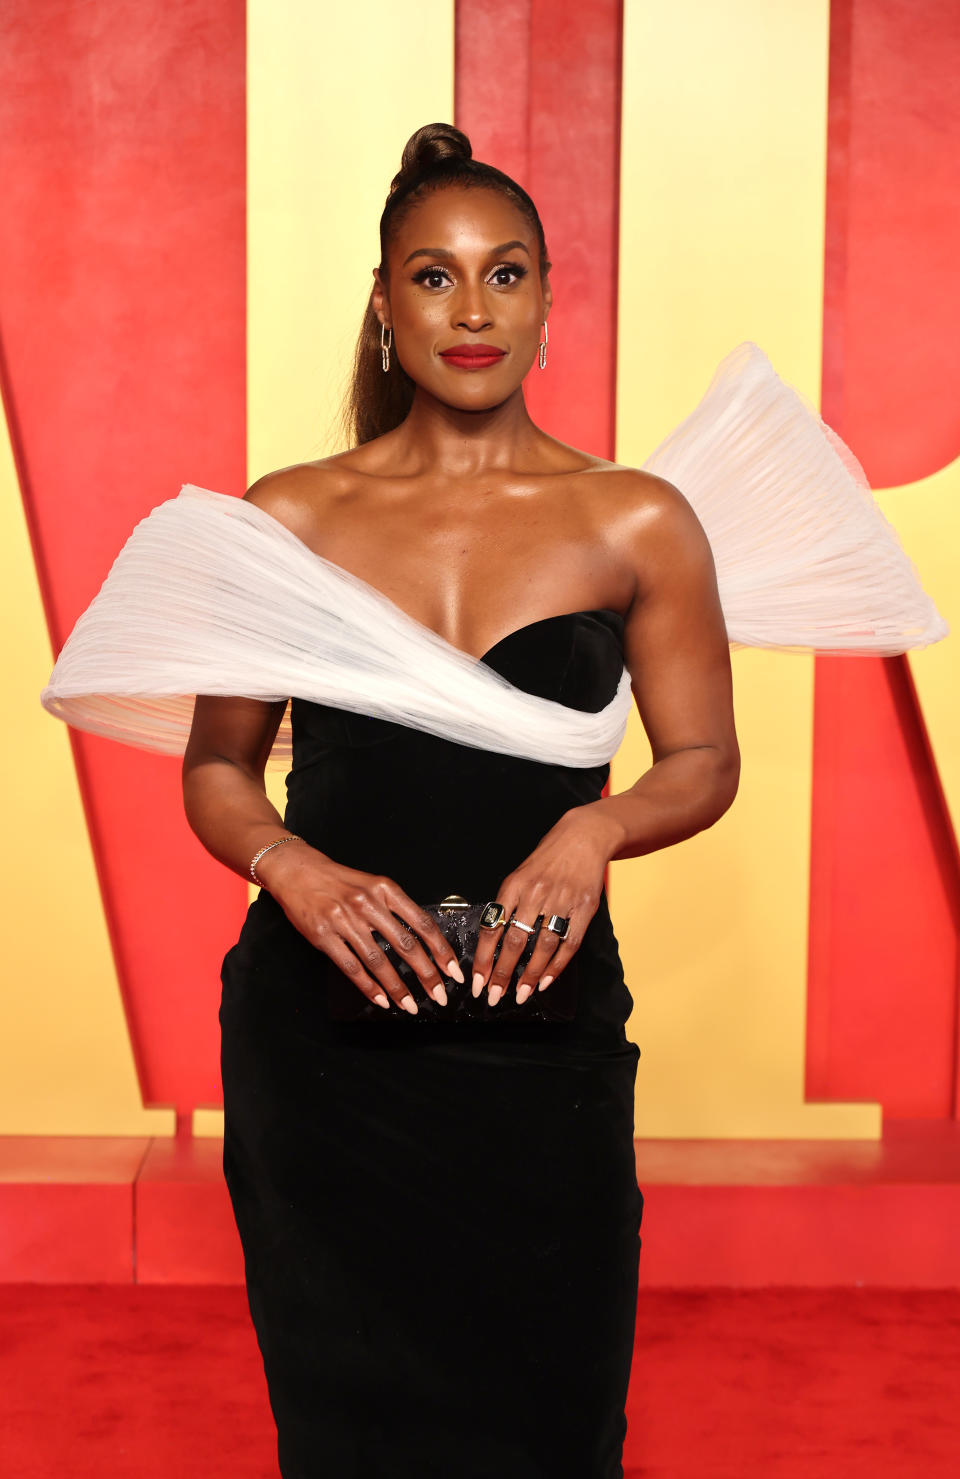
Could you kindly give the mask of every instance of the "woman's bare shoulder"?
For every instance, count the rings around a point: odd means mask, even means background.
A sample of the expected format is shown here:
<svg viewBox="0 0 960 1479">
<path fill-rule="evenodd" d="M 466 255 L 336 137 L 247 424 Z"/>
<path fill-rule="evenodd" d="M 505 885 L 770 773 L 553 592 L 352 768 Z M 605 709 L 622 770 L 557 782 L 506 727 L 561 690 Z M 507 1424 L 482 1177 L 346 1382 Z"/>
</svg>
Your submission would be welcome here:
<svg viewBox="0 0 960 1479">
<path fill-rule="evenodd" d="M 312 531 L 316 530 L 318 518 L 327 512 L 332 502 L 355 485 L 357 473 L 351 453 L 340 453 L 327 458 L 286 466 L 264 474 L 250 485 L 243 496 L 245 501 L 255 504 L 290 529 L 300 538 L 309 544 Z"/>
<path fill-rule="evenodd" d="M 681 490 L 666 479 L 646 471 L 609 462 L 583 472 L 578 480 L 577 502 L 589 510 L 590 527 L 598 549 L 604 549 L 623 580 L 636 591 L 649 589 L 662 580 L 676 578 L 688 570 L 692 578 L 711 577 L 713 558 L 707 536 L 692 505 Z"/>
<path fill-rule="evenodd" d="M 555 462 L 555 471 L 575 483 L 578 495 L 592 497 L 600 511 L 615 519 L 631 514 L 648 518 L 658 513 L 668 513 L 675 509 L 689 509 L 689 504 L 680 490 L 658 475 L 589 453 L 546 436 L 544 440 Z"/>
<path fill-rule="evenodd" d="M 657 474 L 599 459 L 576 474 L 577 496 L 591 507 L 598 532 L 615 541 L 636 534 L 651 534 L 656 527 L 669 537 L 671 530 L 680 533 L 700 526 L 688 498 L 676 486 Z"/>
</svg>

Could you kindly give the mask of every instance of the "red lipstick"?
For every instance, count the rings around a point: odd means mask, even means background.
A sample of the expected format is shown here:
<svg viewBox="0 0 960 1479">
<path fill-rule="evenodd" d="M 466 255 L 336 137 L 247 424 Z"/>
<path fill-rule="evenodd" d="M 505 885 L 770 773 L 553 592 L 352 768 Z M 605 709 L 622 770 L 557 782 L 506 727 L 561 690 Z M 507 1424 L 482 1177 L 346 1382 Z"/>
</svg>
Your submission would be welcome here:
<svg viewBox="0 0 960 1479">
<path fill-rule="evenodd" d="M 495 365 L 501 361 L 506 351 L 495 346 L 476 342 L 470 342 L 456 345 L 439 353 L 445 362 L 457 368 L 472 370 L 477 370 Z"/>
</svg>

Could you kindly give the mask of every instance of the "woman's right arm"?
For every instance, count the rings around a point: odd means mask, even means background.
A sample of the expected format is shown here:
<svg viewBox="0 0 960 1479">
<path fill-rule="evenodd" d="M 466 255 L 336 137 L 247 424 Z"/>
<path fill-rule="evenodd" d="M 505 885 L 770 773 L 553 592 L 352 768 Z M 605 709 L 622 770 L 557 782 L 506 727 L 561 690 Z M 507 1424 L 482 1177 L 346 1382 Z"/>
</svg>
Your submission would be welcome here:
<svg viewBox="0 0 960 1479">
<path fill-rule="evenodd" d="M 223 864 L 250 880 L 249 862 L 259 849 L 280 836 L 291 835 L 265 793 L 264 776 L 266 762 L 285 710 L 284 702 L 267 703 L 249 698 L 197 696 L 192 726 L 183 759 L 182 774 L 184 805 L 188 823 L 206 849 Z M 268 881 L 271 855 L 266 854 L 261 879 Z"/>
<path fill-rule="evenodd" d="M 388 1008 L 391 1001 L 415 1013 L 417 1005 L 371 933 L 374 928 L 407 958 L 426 989 L 443 1005 L 447 999 L 436 963 L 403 922 L 415 929 L 439 961 L 445 961 L 451 949 L 434 921 L 390 879 L 345 867 L 302 840 L 267 851 L 257 864 L 257 874 L 297 929 L 336 964 L 371 1001 Z M 206 849 L 223 864 L 249 880 L 251 858 L 268 843 L 292 834 L 266 795 L 264 769 L 286 707 L 284 700 L 271 703 L 247 698 L 198 695 L 182 768 L 184 808 L 189 825 Z M 461 977 L 455 960 L 446 964 L 447 975 Z"/>
</svg>

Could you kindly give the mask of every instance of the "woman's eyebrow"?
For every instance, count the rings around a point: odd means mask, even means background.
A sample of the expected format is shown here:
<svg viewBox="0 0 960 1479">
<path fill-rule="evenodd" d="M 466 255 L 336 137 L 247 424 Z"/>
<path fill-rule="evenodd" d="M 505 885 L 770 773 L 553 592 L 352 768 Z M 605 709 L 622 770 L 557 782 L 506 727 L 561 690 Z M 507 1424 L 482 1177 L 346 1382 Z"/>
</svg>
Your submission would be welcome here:
<svg viewBox="0 0 960 1479">
<path fill-rule="evenodd" d="M 415 258 L 422 256 L 438 259 L 448 259 L 456 255 L 452 251 L 442 248 L 421 248 L 411 252 L 402 265 L 406 265 Z M 492 248 L 489 255 L 494 256 L 516 248 L 522 249 L 529 257 L 529 250 L 525 243 L 519 240 L 513 240 L 498 245 Z"/>
</svg>

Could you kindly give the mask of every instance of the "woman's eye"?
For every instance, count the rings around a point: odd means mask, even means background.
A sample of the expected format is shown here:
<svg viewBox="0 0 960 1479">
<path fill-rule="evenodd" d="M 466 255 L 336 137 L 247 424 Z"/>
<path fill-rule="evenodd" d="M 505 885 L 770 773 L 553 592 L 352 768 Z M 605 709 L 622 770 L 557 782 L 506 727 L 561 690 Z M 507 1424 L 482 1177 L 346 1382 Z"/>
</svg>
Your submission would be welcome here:
<svg viewBox="0 0 960 1479">
<path fill-rule="evenodd" d="M 449 279 L 446 270 L 439 267 L 423 269 L 416 274 L 414 280 L 419 284 L 433 289 L 443 287 Z"/>
<path fill-rule="evenodd" d="M 526 269 L 519 264 L 503 264 L 495 269 L 492 277 L 495 285 L 503 287 L 508 286 L 525 275 Z"/>
</svg>

